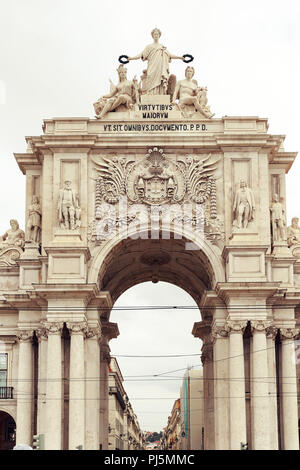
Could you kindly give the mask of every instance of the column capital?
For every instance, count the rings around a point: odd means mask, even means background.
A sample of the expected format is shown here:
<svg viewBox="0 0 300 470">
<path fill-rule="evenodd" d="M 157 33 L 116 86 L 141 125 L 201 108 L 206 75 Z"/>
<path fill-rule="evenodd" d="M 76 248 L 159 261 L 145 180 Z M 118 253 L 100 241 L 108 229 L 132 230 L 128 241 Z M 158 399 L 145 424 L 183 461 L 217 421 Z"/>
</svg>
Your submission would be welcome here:
<svg viewBox="0 0 300 470">
<path fill-rule="evenodd" d="M 86 335 L 86 334 L 88 330 L 87 323 L 85 322 L 67 322 L 66 325 L 71 335 L 77 334 L 78 335 Z"/>
<path fill-rule="evenodd" d="M 273 325 L 272 325 L 268 327 L 267 327 L 266 331 L 267 339 L 270 339 L 275 340 L 276 334 L 277 336 L 278 328 Z"/>
<path fill-rule="evenodd" d="M 35 330 L 21 330 L 21 329 L 17 331 L 16 335 L 19 342 L 31 342 L 33 337 L 34 331 Z"/>
<path fill-rule="evenodd" d="M 298 328 L 279 328 L 281 341 L 282 340 L 287 340 L 296 339 L 300 332 L 300 329 Z"/>
<path fill-rule="evenodd" d="M 52 334 L 61 334 L 63 327 L 64 323 L 62 322 L 43 322 L 42 324 L 45 331 L 48 336 Z"/>
<path fill-rule="evenodd" d="M 213 325 L 211 332 L 211 336 L 213 341 L 217 340 L 218 339 L 227 338 L 228 336 L 228 329 L 227 329 L 225 324 L 221 326 Z"/>
<path fill-rule="evenodd" d="M 246 321 L 248 320 L 227 320 L 225 326 L 225 327 L 229 334 L 234 333 L 239 333 L 243 334 L 246 328 L 248 322 Z"/>
<path fill-rule="evenodd" d="M 251 326 L 251 331 L 252 333 L 257 332 L 264 332 L 266 333 L 268 328 L 270 327 L 271 323 L 270 321 L 262 320 L 251 320 L 250 324 Z"/>
<path fill-rule="evenodd" d="M 48 336 L 48 332 L 47 328 L 43 325 L 44 326 L 36 330 L 36 335 L 39 343 L 40 342 L 43 340 L 47 340 Z"/>
<path fill-rule="evenodd" d="M 86 336 L 89 339 L 94 338 L 98 340 L 100 339 L 101 335 L 101 329 L 99 325 L 97 326 L 91 327 L 89 326 L 87 327 Z"/>
</svg>

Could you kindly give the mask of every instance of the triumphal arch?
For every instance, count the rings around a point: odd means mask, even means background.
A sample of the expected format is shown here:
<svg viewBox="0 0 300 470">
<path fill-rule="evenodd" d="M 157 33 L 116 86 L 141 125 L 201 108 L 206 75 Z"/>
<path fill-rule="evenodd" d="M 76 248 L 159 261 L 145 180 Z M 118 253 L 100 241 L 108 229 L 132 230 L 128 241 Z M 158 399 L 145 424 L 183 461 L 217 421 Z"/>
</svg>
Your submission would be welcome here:
<svg viewBox="0 0 300 470">
<path fill-rule="evenodd" d="M 286 176 L 297 154 L 284 151 L 284 135 L 269 135 L 267 118 L 236 116 L 216 117 L 208 104 L 208 92 L 196 68 L 183 65 L 193 59 L 190 55 L 176 56 L 160 43 L 160 30 L 152 31 L 153 42 L 135 57 L 119 56 L 118 84 L 111 83 L 109 92 L 94 102 L 94 118 L 57 118 L 44 120 L 42 135 L 27 137 L 27 152 L 14 154 L 20 169 L 26 178 L 26 225 L 22 229 L 14 218 L 0 242 L 0 329 L 1 377 L 0 411 L 3 430 L 7 422 L 9 439 L 2 436 L 2 442 L 13 441 L 15 425 L 17 443 L 32 444 L 33 433 L 45 435 L 45 449 L 106 449 L 108 444 L 108 363 L 110 356 L 109 341 L 119 335 L 117 324 L 110 322 L 110 312 L 117 298 L 128 288 L 143 281 L 166 281 L 182 287 L 195 299 L 201 314 L 191 333 L 201 339 L 204 374 L 205 419 L 204 438 L 206 449 L 238 449 L 246 441 L 250 449 L 299 449 L 296 361 L 295 348 L 300 322 L 300 230 L 296 216 L 289 228 L 286 219 Z M 131 60 L 143 60 L 147 64 L 139 79 L 130 75 Z M 171 69 L 173 59 L 182 64 L 182 77 L 175 77 Z"/>
</svg>

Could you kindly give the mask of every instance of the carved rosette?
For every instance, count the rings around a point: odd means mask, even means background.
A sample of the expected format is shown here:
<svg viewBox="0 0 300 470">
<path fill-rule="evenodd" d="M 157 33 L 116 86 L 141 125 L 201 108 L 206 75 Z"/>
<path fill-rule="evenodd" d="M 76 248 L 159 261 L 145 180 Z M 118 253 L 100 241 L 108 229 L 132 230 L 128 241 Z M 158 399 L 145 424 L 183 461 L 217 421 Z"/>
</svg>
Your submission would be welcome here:
<svg viewBox="0 0 300 470">
<path fill-rule="evenodd" d="M 267 339 L 270 339 L 275 340 L 278 330 L 278 328 L 274 326 L 270 326 L 268 327 L 267 327 L 266 331 Z"/>
<path fill-rule="evenodd" d="M 66 325 L 69 330 L 70 334 L 75 335 L 73 334 L 77 334 L 86 335 L 88 330 L 87 323 L 85 322 L 67 322 Z"/>
<path fill-rule="evenodd" d="M 33 337 L 34 331 L 32 330 L 27 330 L 23 329 L 25 330 L 19 330 L 16 335 L 19 342 L 31 342 Z"/>
<path fill-rule="evenodd" d="M 280 336 L 281 340 L 290 340 L 297 339 L 298 335 L 299 337 L 300 329 L 298 328 L 280 328 Z"/>
<path fill-rule="evenodd" d="M 238 333 L 243 334 L 246 328 L 248 322 L 245 320 L 227 320 L 225 327 L 229 334 L 234 333 Z"/>
<path fill-rule="evenodd" d="M 52 334 L 58 334 L 60 335 L 62 331 L 63 327 L 63 322 L 45 322 L 44 321 L 43 326 L 48 336 Z"/>
<path fill-rule="evenodd" d="M 270 322 L 269 321 L 261 320 L 254 320 L 252 321 L 251 322 L 251 331 L 252 333 L 257 332 L 267 332 L 268 327 L 270 326 Z"/>
</svg>

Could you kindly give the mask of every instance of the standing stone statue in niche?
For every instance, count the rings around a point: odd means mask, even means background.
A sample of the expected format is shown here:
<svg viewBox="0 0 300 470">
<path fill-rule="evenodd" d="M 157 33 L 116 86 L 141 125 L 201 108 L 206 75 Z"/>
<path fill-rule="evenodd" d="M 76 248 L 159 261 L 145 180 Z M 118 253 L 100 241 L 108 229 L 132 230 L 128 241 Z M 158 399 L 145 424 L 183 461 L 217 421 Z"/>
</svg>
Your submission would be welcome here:
<svg viewBox="0 0 300 470">
<path fill-rule="evenodd" d="M 274 242 L 278 241 L 282 241 L 286 240 L 285 229 L 285 216 L 283 204 L 279 201 L 279 197 L 278 194 L 274 194 L 273 199 L 273 201 L 270 208 L 271 214 L 272 231 L 273 235 L 273 240 Z"/>
<path fill-rule="evenodd" d="M 178 106 L 182 112 L 191 108 L 199 112 L 203 116 L 207 118 L 211 118 L 215 115 L 210 111 L 210 107 L 207 104 L 207 87 L 198 87 L 198 83 L 193 78 L 195 72 L 194 67 L 188 66 L 185 71 L 185 79 L 177 82 L 173 97 L 172 96 L 172 101 L 174 104 L 177 98 L 180 100 Z"/>
<path fill-rule="evenodd" d="M 299 222 L 299 218 L 297 217 L 293 217 L 291 223 L 292 221 L 291 227 L 290 225 L 287 229 L 287 237 L 288 245 L 291 246 L 296 244 L 300 244 L 300 228 L 298 224 Z"/>
<path fill-rule="evenodd" d="M 66 180 L 64 184 L 64 188 L 59 191 L 59 195 L 58 206 L 59 217 L 60 227 L 69 230 L 69 229 L 74 230 L 80 226 L 80 210 L 78 197 L 75 193 L 71 186 L 71 181 Z"/>
<path fill-rule="evenodd" d="M 138 84 L 136 78 L 132 81 L 127 80 L 127 69 L 121 64 L 117 70 L 119 77 L 119 82 L 116 86 L 111 83 L 111 92 L 108 94 L 101 97 L 94 103 L 94 107 L 97 119 L 102 119 L 108 112 L 115 111 L 125 111 L 132 107 L 134 103 L 139 101 Z"/>
<path fill-rule="evenodd" d="M 25 235 L 24 231 L 19 228 L 19 224 L 17 220 L 13 219 L 10 222 L 11 229 L 8 229 L 5 234 L 1 237 L 0 238 L 0 250 L 11 247 L 15 246 L 16 247 L 23 248 L 25 243 Z"/>
<path fill-rule="evenodd" d="M 152 30 L 151 34 L 153 38 L 153 43 L 146 46 L 142 53 L 132 57 L 128 57 L 128 61 L 141 59 L 144 61 L 148 60 L 148 65 L 144 80 L 143 81 L 143 94 L 158 94 L 163 95 L 167 94 L 169 74 L 169 64 L 172 59 L 179 59 L 184 61 L 184 57 L 171 54 L 166 47 L 159 43 L 159 39 L 161 35 L 161 31 L 156 28 Z"/>
<path fill-rule="evenodd" d="M 27 226 L 29 237 L 30 240 L 36 243 L 40 243 L 41 227 L 41 208 L 38 196 L 33 196 L 32 199 L 32 203 L 29 207 L 29 215 L 28 219 Z"/>
<path fill-rule="evenodd" d="M 234 199 L 233 206 L 233 226 L 239 228 L 247 228 L 248 223 L 254 219 L 255 203 L 253 192 L 250 188 L 248 188 L 245 180 L 240 180 L 240 188 L 236 192 Z"/>
</svg>

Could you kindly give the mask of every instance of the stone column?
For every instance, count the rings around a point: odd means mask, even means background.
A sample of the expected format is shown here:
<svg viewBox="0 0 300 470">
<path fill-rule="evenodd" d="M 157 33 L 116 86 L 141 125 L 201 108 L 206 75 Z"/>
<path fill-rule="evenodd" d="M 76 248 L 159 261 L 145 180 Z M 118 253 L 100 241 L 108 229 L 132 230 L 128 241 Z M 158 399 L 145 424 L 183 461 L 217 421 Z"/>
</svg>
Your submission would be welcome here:
<svg viewBox="0 0 300 470">
<path fill-rule="evenodd" d="M 90 450 L 99 450 L 99 446 L 100 440 L 99 435 L 100 393 L 100 356 L 99 339 L 101 335 L 101 330 L 99 326 L 95 327 L 89 327 L 86 336 L 86 390 L 86 430 L 85 449 Z"/>
<path fill-rule="evenodd" d="M 45 446 L 46 450 L 62 450 L 62 409 L 63 405 L 62 396 L 62 350 L 61 335 L 63 326 L 63 322 L 47 322 L 43 324 L 48 334 L 47 359 L 47 373 L 46 396 L 46 409 L 47 429 L 45 435 Z"/>
<path fill-rule="evenodd" d="M 245 329 L 247 325 L 247 321 L 232 320 L 228 320 L 226 324 L 226 328 L 229 333 L 229 385 L 230 407 L 230 450 L 239 450 L 240 448 L 241 442 L 246 443 L 246 417 L 245 394 L 245 383 L 244 360 L 243 335 Z"/>
<path fill-rule="evenodd" d="M 47 375 L 47 352 L 48 342 L 47 344 L 48 334 L 46 328 L 42 328 L 38 330 L 37 329 L 36 333 L 38 340 L 38 399 L 37 422 L 37 434 L 45 434 L 47 429 L 46 412 L 46 391 L 47 381 L 46 383 Z"/>
<path fill-rule="evenodd" d="M 67 327 L 69 330 L 71 336 L 70 355 L 70 377 L 69 400 L 69 450 L 74 450 L 81 445 L 84 450 L 85 442 L 85 345 L 84 343 L 87 330 L 87 326 L 86 322 L 67 322 Z"/>
<path fill-rule="evenodd" d="M 262 320 L 256 320 L 251 322 L 252 340 L 252 377 L 250 377 L 252 382 L 251 405 L 252 414 L 253 414 L 252 450 L 270 450 L 270 415 L 269 388 L 268 355 L 267 346 L 266 329 L 270 323 Z"/>
<path fill-rule="evenodd" d="M 25 444 L 32 445 L 32 437 L 33 439 L 32 426 L 33 398 L 33 350 L 32 343 L 33 331 L 25 330 L 19 330 L 17 334 L 19 341 L 18 381 L 17 396 L 17 411 L 16 434 L 16 444 Z"/>
<path fill-rule="evenodd" d="M 116 338 L 119 334 L 118 326 L 116 323 L 108 322 L 107 320 L 103 320 L 101 324 L 102 333 L 100 345 L 100 378 L 101 382 L 100 389 L 100 441 L 103 450 L 108 450 L 108 436 L 109 414 L 108 396 L 109 394 L 109 374 L 110 353 L 109 342 L 112 338 Z"/>
<path fill-rule="evenodd" d="M 108 450 L 108 436 L 109 414 L 109 405 L 108 407 L 109 399 L 109 379 L 108 370 L 110 359 L 110 349 L 106 338 L 102 336 L 100 344 L 100 441 L 102 445 L 102 450 Z"/>
<path fill-rule="evenodd" d="M 295 346 L 294 338 L 299 334 L 299 329 L 287 328 L 280 328 L 281 342 L 281 358 L 282 368 L 281 372 L 282 408 L 283 444 L 284 446 L 284 450 L 299 450 L 298 421 L 297 390 Z"/>
<path fill-rule="evenodd" d="M 215 434 L 214 417 L 214 374 L 213 351 L 213 345 L 210 334 L 209 337 L 205 337 L 202 349 L 202 355 L 203 373 L 204 395 L 204 446 L 205 450 L 213 450 L 215 446 L 214 439 Z M 192 430 L 189 431 L 192 433 Z M 190 447 L 191 449 L 194 447 Z"/>
<path fill-rule="evenodd" d="M 225 326 L 218 326 L 214 325 L 212 329 L 214 368 L 214 413 L 215 435 L 215 450 L 226 450 L 230 449 L 229 433 L 229 387 L 228 376 L 229 372 L 228 367 L 228 358 L 229 354 L 228 347 L 228 333 L 225 329 Z"/>
<path fill-rule="evenodd" d="M 267 328 L 267 342 L 268 364 L 269 386 L 269 393 L 270 433 L 270 450 L 278 450 L 279 446 L 278 441 L 278 420 L 277 397 L 277 382 L 276 361 L 275 342 L 275 338 L 278 330 L 275 326 L 271 326 Z"/>
</svg>

